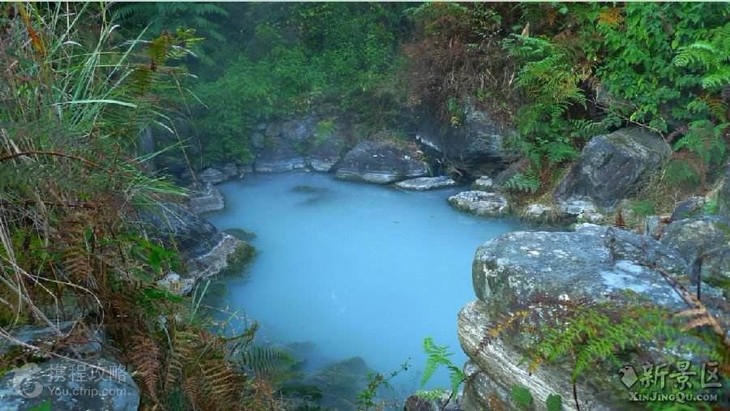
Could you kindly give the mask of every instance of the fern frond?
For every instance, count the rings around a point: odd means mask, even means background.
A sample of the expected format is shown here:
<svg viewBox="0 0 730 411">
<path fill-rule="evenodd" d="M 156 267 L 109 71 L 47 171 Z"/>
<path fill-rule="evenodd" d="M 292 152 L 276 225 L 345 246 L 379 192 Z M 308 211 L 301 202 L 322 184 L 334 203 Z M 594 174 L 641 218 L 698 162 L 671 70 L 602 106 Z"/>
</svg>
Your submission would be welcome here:
<svg viewBox="0 0 730 411">
<path fill-rule="evenodd" d="M 142 382 L 141 386 L 148 396 L 156 402 L 159 402 L 157 386 L 161 367 L 161 358 L 159 349 L 156 343 L 148 337 L 141 335 L 137 335 L 132 340 L 129 348 L 128 359 L 135 369 L 134 376 Z"/>
<path fill-rule="evenodd" d="M 263 378 L 271 377 L 272 375 L 287 369 L 296 362 L 291 353 L 285 349 L 272 346 L 264 346 L 256 345 L 249 348 L 243 352 L 241 360 L 244 367 L 251 370 L 254 374 Z"/>
</svg>

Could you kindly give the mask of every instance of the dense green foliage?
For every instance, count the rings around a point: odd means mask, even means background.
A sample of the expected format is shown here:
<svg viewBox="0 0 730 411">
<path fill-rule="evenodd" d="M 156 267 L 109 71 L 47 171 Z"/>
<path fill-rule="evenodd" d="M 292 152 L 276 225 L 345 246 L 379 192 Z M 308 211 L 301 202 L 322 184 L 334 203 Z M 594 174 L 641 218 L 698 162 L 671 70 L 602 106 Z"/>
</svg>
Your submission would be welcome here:
<svg viewBox="0 0 730 411">
<path fill-rule="evenodd" d="M 550 183 L 552 168 L 575 158 L 587 138 L 624 125 L 636 125 L 656 131 L 671 143 L 676 139 L 677 161 L 669 164 L 667 185 L 690 179 L 701 184 L 710 170 L 724 159 L 727 143 L 727 95 L 722 92 L 728 85 L 728 5 L 719 3 L 655 4 L 550 4 L 545 4 L 496 5 L 427 4 L 416 9 L 423 32 L 410 55 L 417 82 L 416 96 L 440 108 L 445 121 L 456 127 L 460 123 L 455 104 L 467 97 L 486 103 L 490 111 L 502 114 L 507 122 L 514 123 L 520 133 L 510 143 L 531 161 L 531 170 L 516 176 L 511 186 L 517 190 L 535 192 L 540 183 Z"/>
<path fill-rule="evenodd" d="M 392 71 L 396 65 L 397 32 L 401 6 L 393 4 L 350 4 L 338 3 L 316 4 L 291 4 L 279 5 L 265 4 L 247 4 L 238 11 L 239 20 L 229 22 L 228 31 L 245 30 L 249 35 L 233 47 L 228 46 L 229 54 L 225 59 L 225 69 L 197 86 L 194 90 L 205 106 L 196 111 L 195 122 L 199 133 L 205 136 L 205 154 L 208 161 L 234 160 L 240 163 L 251 162 L 249 137 L 255 125 L 268 120 L 309 113 L 327 106 L 336 107 L 335 112 L 349 115 L 376 128 L 387 125 L 400 115 L 395 109 L 395 82 Z"/>
</svg>

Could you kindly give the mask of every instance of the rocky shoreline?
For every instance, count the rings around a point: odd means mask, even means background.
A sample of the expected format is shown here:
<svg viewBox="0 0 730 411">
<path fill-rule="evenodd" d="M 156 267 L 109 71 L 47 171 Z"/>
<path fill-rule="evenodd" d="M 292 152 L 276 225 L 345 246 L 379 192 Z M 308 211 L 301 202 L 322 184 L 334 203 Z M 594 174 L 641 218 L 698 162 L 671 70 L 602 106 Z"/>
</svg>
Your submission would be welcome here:
<svg viewBox="0 0 730 411">
<path fill-rule="evenodd" d="M 466 305 L 459 314 L 457 328 L 462 348 L 470 359 L 464 369 L 470 377 L 462 392 L 452 400 L 448 409 L 481 410 L 497 406 L 506 409 L 517 408 L 510 391 L 515 386 L 527 387 L 536 401 L 536 409 L 543 409 L 548 396 L 558 393 L 563 399 L 564 409 L 575 409 L 569 367 L 547 365 L 530 374 L 520 361 L 528 348 L 526 339 L 500 335 L 484 345 L 485 336 L 506 317 L 530 306 L 532 299 L 587 301 L 598 304 L 609 299 L 616 304 L 629 304 L 621 294 L 627 291 L 642 296 L 657 306 L 679 311 L 686 306 L 661 273 L 671 272 L 677 282 L 692 285 L 691 266 L 702 256 L 701 277 L 711 311 L 721 316 L 727 309 L 727 297 L 716 286 L 730 281 L 730 230 L 730 164 L 713 198 L 697 197 L 678 204 L 671 216 L 646 216 L 636 232 L 615 226 L 616 216 L 628 209 L 626 203 L 667 159 L 672 150 L 657 136 L 638 128 L 626 128 L 590 139 L 582 154 L 546 201 L 525 204 L 513 203 L 506 183 L 515 173 L 515 167 L 504 168 L 495 174 L 471 177 L 472 187 L 447 199 L 456 209 L 481 216 L 496 217 L 515 215 L 530 223 L 561 222 L 564 231 L 533 231 L 509 233 L 487 242 L 476 251 L 473 275 L 477 300 Z M 332 173 L 338 179 L 393 186 L 399 189 L 418 191 L 458 186 L 458 182 L 448 176 L 429 176 L 432 163 L 420 149 L 440 150 L 439 143 L 419 137 L 420 146 L 402 144 L 396 141 L 363 141 L 347 151 L 343 142 L 333 144 L 342 151 L 327 158 L 327 166 L 315 166 L 310 152 L 287 158 L 293 151 L 262 151 L 251 169 L 258 173 L 304 170 Z M 590 377 L 576 387 L 581 406 L 610 410 L 616 401 L 625 400 L 626 391 L 599 389 L 608 386 L 617 387 L 617 370 L 607 368 L 593 370 Z M 195 213 L 203 213 L 224 208 L 222 197 L 214 185 L 246 174 L 234 166 L 206 169 L 199 179 L 207 184 L 190 198 L 189 209 Z M 414 397 L 408 400 L 412 410 L 436 409 L 442 405 Z M 226 258 L 227 251 L 209 258 L 219 263 L 205 261 L 215 268 Z M 706 212 L 704 205 L 711 202 L 717 204 L 715 212 Z M 546 325 L 551 321 L 547 312 L 540 320 Z M 277 138 L 287 141 L 286 133 L 280 131 Z"/>
</svg>

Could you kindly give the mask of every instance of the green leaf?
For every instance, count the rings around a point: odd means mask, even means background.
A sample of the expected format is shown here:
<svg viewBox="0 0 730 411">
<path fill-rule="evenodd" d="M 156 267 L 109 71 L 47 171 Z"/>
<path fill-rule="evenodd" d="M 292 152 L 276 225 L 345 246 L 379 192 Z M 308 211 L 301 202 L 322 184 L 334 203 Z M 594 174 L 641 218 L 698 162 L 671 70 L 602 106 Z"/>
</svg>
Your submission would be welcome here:
<svg viewBox="0 0 730 411">
<path fill-rule="evenodd" d="M 546 402 L 546 406 L 548 411 L 559 411 L 563 410 L 562 399 L 561 395 L 555 394 L 551 394 L 547 397 Z"/>
<path fill-rule="evenodd" d="M 531 393 L 526 387 L 517 385 L 512 388 L 512 389 L 510 394 L 511 398 L 517 407 L 521 409 L 526 410 L 530 408 L 534 404 L 534 399 Z"/>
</svg>

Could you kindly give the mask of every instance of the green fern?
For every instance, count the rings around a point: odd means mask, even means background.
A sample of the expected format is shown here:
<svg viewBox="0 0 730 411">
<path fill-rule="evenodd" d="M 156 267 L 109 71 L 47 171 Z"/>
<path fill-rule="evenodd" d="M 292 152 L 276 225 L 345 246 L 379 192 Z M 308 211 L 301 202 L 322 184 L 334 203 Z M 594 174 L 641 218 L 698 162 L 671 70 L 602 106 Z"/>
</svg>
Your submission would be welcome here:
<svg viewBox="0 0 730 411">
<path fill-rule="evenodd" d="M 706 71 L 701 80 L 701 84 L 703 88 L 713 91 L 718 91 L 730 83 L 730 23 L 726 23 L 724 26 L 718 27 L 709 32 L 710 41 L 697 41 L 687 46 L 679 48 L 678 53 L 674 59 L 674 64 L 679 67 L 700 66 Z"/>
<path fill-rule="evenodd" d="M 462 370 L 454 364 L 450 358 L 454 354 L 448 351 L 448 346 L 442 346 L 436 345 L 431 337 L 426 337 L 423 344 L 424 350 L 427 355 L 427 361 L 420 383 L 421 389 L 431 379 L 433 375 L 440 366 L 445 366 L 448 370 L 452 393 L 456 393 L 460 385 L 466 380 L 466 376 Z"/>
<path fill-rule="evenodd" d="M 284 348 L 268 345 L 254 345 L 247 348 L 240 354 L 239 365 L 244 369 L 250 371 L 257 377 L 268 380 L 275 384 L 290 378 L 294 375 L 294 368 L 299 362 L 289 350 Z"/>
<path fill-rule="evenodd" d="M 524 192 L 534 194 L 539 190 L 540 186 L 540 180 L 530 171 L 523 173 L 518 173 L 511 177 L 504 185 L 508 190 L 515 191 Z"/>
<path fill-rule="evenodd" d="M 697 155 L 705 165 L 719 164 L 724 160 L 727 149 L 727 145 L 724 135 L 725 130 L 730 124 L 713 125 L 709 120 L 698 120 L 690 123 L 687 133 L 675 143 L 674 149 L 678 151 L 682 149 L 685 149 Z"/>
</svg>

